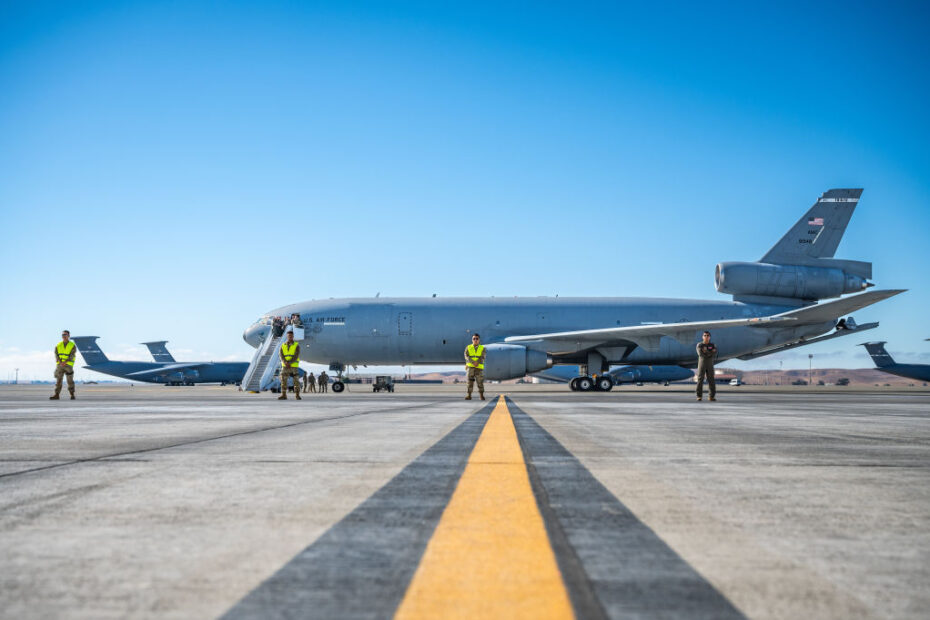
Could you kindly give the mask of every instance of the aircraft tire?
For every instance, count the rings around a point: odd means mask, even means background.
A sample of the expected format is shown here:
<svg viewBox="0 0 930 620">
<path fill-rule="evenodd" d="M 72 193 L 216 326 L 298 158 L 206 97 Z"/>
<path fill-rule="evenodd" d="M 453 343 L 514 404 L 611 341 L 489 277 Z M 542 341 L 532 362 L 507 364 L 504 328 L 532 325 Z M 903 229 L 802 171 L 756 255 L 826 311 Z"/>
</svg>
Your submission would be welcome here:
<svg viewBox="0 0 930 620">
<path fill-rule="evenodd" d="M 579 378 L 574 378 L 570 380 L 569 385 L 571 391 L 577 391 L 579 390 L 577 382 Z"/>
<path fill-rule="evenodd" d="M 340 381 L 336 381 L 332 383 L 332 391 L 336 393 L 340 393 L 344 391 L 345 387 L 344 383 Z"/>
<path fill-rule="evenodd" d="M 608 376 L 602 376 L 597 379 L 596 386 L 597 391 L 609 391 L 613 388 L 613 383 L 612 379 Z"/>
<path fill-rule="evenodd" d="M 580 377 L 576 379 L 579 392 L 580 391 L 585 392 L 592 391 L 595 387 L 594 382 L 590 377 L 584 376 L 586 377 Z"/>
</svg>

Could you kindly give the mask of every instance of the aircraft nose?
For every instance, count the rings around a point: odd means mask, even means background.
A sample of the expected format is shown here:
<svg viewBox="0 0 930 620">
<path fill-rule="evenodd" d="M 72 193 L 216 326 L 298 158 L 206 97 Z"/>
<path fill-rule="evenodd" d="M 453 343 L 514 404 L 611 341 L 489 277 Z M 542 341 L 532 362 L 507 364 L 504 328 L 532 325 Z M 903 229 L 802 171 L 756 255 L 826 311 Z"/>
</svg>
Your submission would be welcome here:
<svg viewBox="0 0 930 620">
<path fill-rule="evenodd" d="M 259 346 L 264 335 L 265 326 L 257 322 L 244 331 L 243 336 L 244 341 L 254 348 Z"/>
</svg>

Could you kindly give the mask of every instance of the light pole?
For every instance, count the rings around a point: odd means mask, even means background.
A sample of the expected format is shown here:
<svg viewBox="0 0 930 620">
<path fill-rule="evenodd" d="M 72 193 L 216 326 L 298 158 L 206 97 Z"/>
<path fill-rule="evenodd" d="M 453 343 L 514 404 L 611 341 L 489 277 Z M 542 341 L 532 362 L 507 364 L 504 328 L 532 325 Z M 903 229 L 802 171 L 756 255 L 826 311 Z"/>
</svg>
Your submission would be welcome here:
<svg viewBox="0 0 930 620">
<path fill-rule="evenodd" d="M 808 354 L 809 360 L 809 386 L 812 386 L 812 362 L 813 354 Z"/>
<path fill-rule="evenodd" d="M 17 368 L 15 369 L 16 373 L 16 376 L 14 381 L 14 385 L 18 385 L 18 374 L 19 368 Z"/>
</svg>

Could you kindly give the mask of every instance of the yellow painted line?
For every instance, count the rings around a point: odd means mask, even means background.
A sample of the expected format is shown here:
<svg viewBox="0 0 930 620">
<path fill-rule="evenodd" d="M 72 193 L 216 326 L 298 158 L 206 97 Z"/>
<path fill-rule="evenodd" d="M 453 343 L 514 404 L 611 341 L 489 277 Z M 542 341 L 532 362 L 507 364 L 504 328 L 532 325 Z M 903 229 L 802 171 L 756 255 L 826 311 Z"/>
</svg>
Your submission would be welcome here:
<svg viewBox="0 0 930 620">
<path fill-rule="evenodd" d="M 574 618 L 573 611 L 533 493 L 513 422 L 504 398 L 500 397 L 474 448 L 456 489 L 440 520 L 395 617 L 399 619 L 476 618 Z"/>
</svg>

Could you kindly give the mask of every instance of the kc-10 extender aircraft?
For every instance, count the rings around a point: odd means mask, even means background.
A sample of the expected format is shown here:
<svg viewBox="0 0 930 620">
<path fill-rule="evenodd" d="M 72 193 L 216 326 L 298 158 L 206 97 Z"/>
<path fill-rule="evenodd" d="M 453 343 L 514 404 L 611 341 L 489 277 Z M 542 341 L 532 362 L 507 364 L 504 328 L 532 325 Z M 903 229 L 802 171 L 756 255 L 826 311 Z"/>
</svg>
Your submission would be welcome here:
<svg viewBox="0 0 930 620">
<path fill-rule="evenodd" d="M 613 384 L 607 372 L 610 365 L 677 365 L 693 367 L 697 364 L 695 346 L 704 330 L 711 330 L 720 361 L 732 358 L 748 359 L 873 328 L 877 323 L 858 325 L 845 315 L 898 294 L 904 290 L 871 290 L 872 263 L 832 258 L 861 196 L 862 189 L 833 189 L 826 192 L 758 262 L 722 262 L 715 267 L 716 291 L 733 295 L 733 301 L 618 297 L 550 298 L 355 298 L 305 301 L 273 310 L 244 331 L 244 340 L 259 349 L 242 383 L 249 386 L 253 371 L 267 363 L 275 337 L 269 338 L 271 317 L 298 313 L 304 325 L 301 347 L 303 360 L 327 364 L 340 374 L 346 365 L 399 364 L 463 364 L 463 351 L 474 332 L 480 333 L 487 350 L 485 376 L 488 380 L 517 378 L 559 364 L 581 365 L 580 374 L 570 384 L 578 390 L 609 390 Z M 341 391 L 343 384 L 337 380 L 332 390 Z"/>
</svg>

